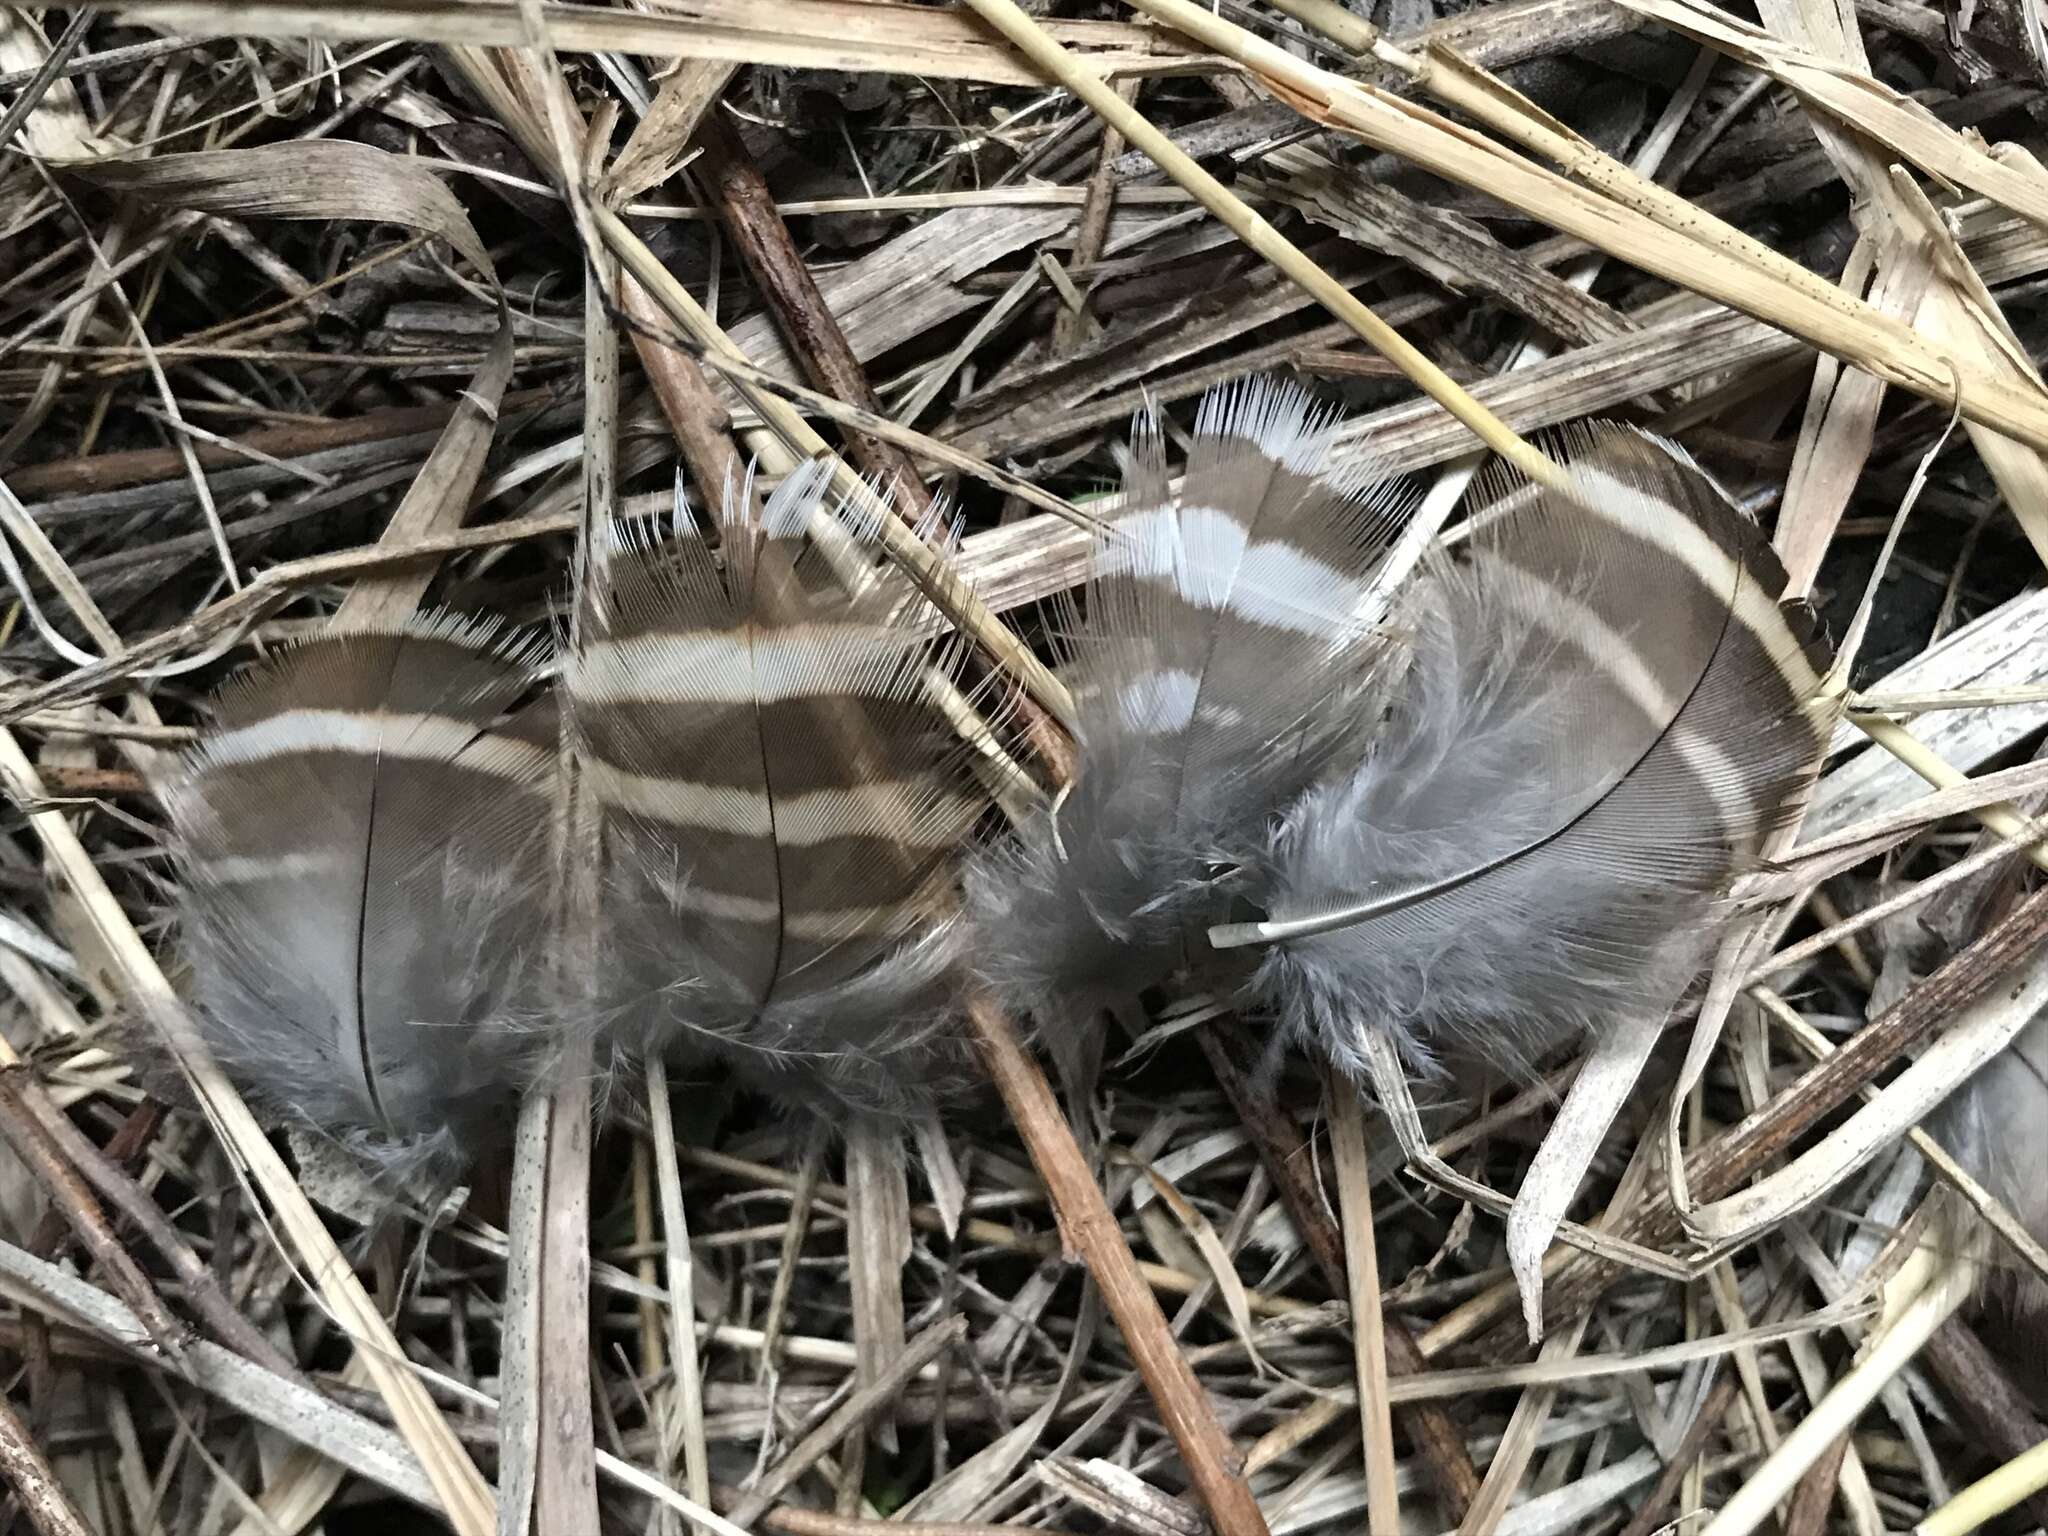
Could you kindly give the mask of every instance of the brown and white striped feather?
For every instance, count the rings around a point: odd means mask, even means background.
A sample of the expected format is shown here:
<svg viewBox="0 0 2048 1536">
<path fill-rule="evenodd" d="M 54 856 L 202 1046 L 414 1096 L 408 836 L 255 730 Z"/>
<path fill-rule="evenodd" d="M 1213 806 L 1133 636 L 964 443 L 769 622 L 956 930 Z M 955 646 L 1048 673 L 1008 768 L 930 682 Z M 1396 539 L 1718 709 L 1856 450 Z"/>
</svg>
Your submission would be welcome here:
<svg viewBox="0 0 2048 1536">
<path fill-rule="evenodd" d="M 1754 525 L 1675 449 L 1622 428 L 1598 428 L 1572 443 L 1570 496 L 1524 489 L 1458 568 L 1440 563 L 1407 601 L 1415 657 L 1387 730 L 1361 765 L 1306 796 L 1279 840 L 1268 921 L 1218 929 L 1218 944 L 1272 942 L 1257 987 L 1298 1033 L 1319 1036 L 1338 1061 L 1362 1070 L 1355 1031 L 1388 1027 L 1417 1065 L 1445 1050 L 1512 1065 L 1578 1028 L 1629 1010 L 1666 1010 L 1696 973 L 1711 937 L 1716 896 L 1803 801 L 1833 716 L 1820 691 L 1819 654 L 1802 613 L 1780 605 L 1785 575 Z"/>
<path fill-rule="evenodd" d="M 1333 472 L 1328 464 L 1334 421 L 1297 388 L 1256 378 L 1212 393 L 1201 402 L 1180 499 L 1172 497 L 1156 425 L 1139 423 L 1121 504 L 1095 553 L 1083 611 L 1074 619 L 1065 667 L 1079 710 L 1077 779 L 1057 807 L 970 867 L 969 892 L 983 974 L 1016 1007 L 1045 1015 L 1153 984 L 1188 955 L 1187 942 L 1231 896 L 1230 873 L 1256 864 L 1267 848 L 1269 821 L 1331 765 L 1359 752 L 1372 723 L 1368 699 L 1382 645 L 1357 618 L 1366 588 L 1384 555 L 1397 503 L 1363 471 Z"/>
<path fill-rule="evenodd" d="M 450 1177 L 490 1139 L 531 1058 L 547 911 L 547 835 L 554 754 L 545 699 L 508 719 L 534 688 L 532 657 L 483 626 L 449 617 L 421 617 L 393 630 L 323 636 L 294 646 L 230 682 L 218 697 L 213 725 L 162 786 L 175 838 L 179 912 L 202 1029 L 223 1065 L 257 1100 L 397 1174 L 415 1168 Z"/>
<path fill-rule="evenodd" d="M 897 572 L 863 563 L 854 596 L 807 529 L 825 505 L 829 474 L 815 462 L 790 475 L 761 507 L 747 485 L 728 494 L 715 555 L 681 511 L 665 537 L 628 537 L 596 562 L 580 651 L 565 664 L 564 687 L 589 789 L 603 808 L 625 923 L 627 1001 L 612 1028 L 653 1047 L 704 1046 L 784 1088 L 808 1087 L 886 1110 L 914 1091 L 919 1074 L 905 1066 L 927 1051 L 953 946 L 946 894 L 948 864 L 984 806 L 965 770 L 965 751 L 926 696 L 928 670 L 958 660 L 926 604 Z M 840 508 L 862 562 L 872 559 L 872 534 Z"/>
</svg>

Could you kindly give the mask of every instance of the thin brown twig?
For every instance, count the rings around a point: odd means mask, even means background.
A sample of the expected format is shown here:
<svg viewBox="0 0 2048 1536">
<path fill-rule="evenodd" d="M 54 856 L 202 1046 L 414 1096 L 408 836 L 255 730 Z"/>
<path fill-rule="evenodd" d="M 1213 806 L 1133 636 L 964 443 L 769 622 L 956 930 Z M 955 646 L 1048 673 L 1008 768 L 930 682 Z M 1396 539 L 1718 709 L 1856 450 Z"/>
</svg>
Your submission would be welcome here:
<svg viewBox="0 0 2048 1536">
<path fill-rule="evenodd" d="M 787 344 L 815 388 L 879 416 L 882 408 L 866 375 L 775 206 L 774 196 L 747 147 L 715 107 L 698 124 L 697 145 L 701 152 L 694 171 L 718 206 L 725 228 Z M 846 436 L 851 456 L 883 489 L 901 515 L 914 523 L 928 510 L 931 499 L 907 454 L 893 444 L 857 431 Z"/>
<path fill-rule="evenodd" d="M 125 1218 L 139 1228 L 176 1273 L 187 1298 L 219 1340 L 273 1372 L 303 1384 L 305 1379 L 294 1364 L 232 1304 L 216 1278 L 151 1198 L 124 1172 L 112 1150 L 101 1151 L 50 1101 L 40 1085 L 20 1070 L 0 1070 L 0 1107 L 30 1119 L 70 1161 L 89 1184 Z"/>
<path fill-rule="evenodd" d="M 1781 1536 L 1818 1536 L 1823 1531 L 1841 1479 L 1843 1463 L 1850 1446 L 1850 1437 L 1846 1433 L 1837 1437 L 1822 1456 L 1802 1477 L 1786 1507 L 1780 1522 Z"/>
<path fill-rule="evenodd" d="M 724 224 L 787 345 L 817 390 L 878 419 L 885 415 L 870 380 L 796 246 L 767 183 L 739 136 L 715 108 L 698 124 L 699 172 L 718 205 Z M 915 528 L 923 525 L 933 502 L 908 452 L 893 441 L 850 429 L 845 440 L 851 456 L 882 489 L 891 512 Z M 1071 776 L 1074 752 L 1065 732 L 1020 686 L 1010 685 L 1006 702 L 1025 738 L 1062 778 Z"/>
<path fill-rule="evenodd" d="M 1256 1048 L 1241 1020 L 1227 1016 L 1197 1032 L 1213 1072 L 1258 1150 L 1276 1192 L 1333 1294 L 1345 1294 L 1346 1275 L 1343 1241 L 1316 1185 L 1311 1150 L 1289 1116 L 1254 1084 Z M 1424 1458 L 1444 1514 L 1453 1522 L 1462 1520 L 1481 1483 L 1463 1438 L 1447 1410 L 1433 1401 L 1403 1405 L 1396 1417 Z M 1383 1318 L 1388 1369 L 1395 1375 L 1417 1374 L 1428 1367 L 1408 1328 L 1396 1317 Z"/>
<path fill-rule="evenodd" d="M 1734 1370 L 1722 1368 L 1698 1413 L 1691 1420 L 1649 1494 L 1642 1500 L 1619 1536 L 1649 1536 L 1664 1523 L 1664 1512 L 1677 1495 L 1691 1465 L 1702 1455 L 1707 1443 L 1734 1402 L 1742 1384 Z"/>
<path fill-rule="evenodd" d="M 23 1509 L 40 1536 L 93 1536 L 93 1532 L 4 1396 L 0 1396 L 0 1473 L 20 1497 Z"/>
<path fill-rule="evenodd" d="M 1936 1331 L 1921 1357 L 1946 1390 L 1947 1399 L 1964 1419 L 1970 1434 L 1997 1463 L 2011 1460 L 2048 1439 L 2048 1425 L 2043 1425 L 2031 1401 L 2016 1387 L 1996 1357 L 1960 1318 L 1952 1318 Z M 2048 1527 L 2048 1493 L 2035 1495 L 2026 1506 L 2033 1521 Z"/>
<path fill-rule="evenodd" d="M 174 1356 L 180 1352 L 186 1329 L 170 1312 L 148 1278 L 116 1236 L 88 1186 L 21 1102 L 20 1084 L 28 1072 L 23 1064 L 0 1065 L 0 1134 L 38 1181 L 55 1210 L 62 1213 L 87 1256 L 106 1274 L 114 1290 L 131 1307 L 157 1347 Z"/>
<path fill-rule="evenodd" d="M 964 1338 L 967 1326 L 966 1316 L 956 1315 L 925 1329 L 907 1342 L 901 1355 L 879 1379 L 849 1394 L 841 1404 L 774 1465 L 732 1510 L 732 1523 L 744 1527 L 753 1525 L 803 1473 L 844 1439 L 892 1403 L 902 1386 L 945 1351 Z"/>
<path fill-rule="evenodd" d="M 1239 1469 L 1242 1465 L 1137 1266 L 1041 1069 L 1025 1052 L 1008 1018 L 984 997 L 969 1000 L 968 1016 L 987 1068 L 1045 1183 L 1064 1235 L 1086 1263 L 1133 1356 L 1216 1529 L 1227 1536 L 1264 1536 L 1266 1523 Z"/>
</svg>

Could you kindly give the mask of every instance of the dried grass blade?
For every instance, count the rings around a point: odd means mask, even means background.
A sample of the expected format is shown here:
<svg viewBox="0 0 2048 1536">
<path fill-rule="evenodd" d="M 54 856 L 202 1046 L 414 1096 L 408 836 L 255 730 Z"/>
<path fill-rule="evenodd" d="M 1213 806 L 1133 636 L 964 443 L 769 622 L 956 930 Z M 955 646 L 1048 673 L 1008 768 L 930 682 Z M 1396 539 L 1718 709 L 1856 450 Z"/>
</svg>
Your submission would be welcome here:
<svg viewBox="0 0 2048 1536">
<path fill-rule="evenodd" d="M 768 11 L 749 0 L 694 0 L 684 8 L 619 11 L 591 5 L 547 4 L 541 7 L 547 38 L 555 49 L 696 58 L 788 68 L 902 73 L 1006 85 L 1042 86 L 1046 80 L 1029 62 L 991 39 L 956 10 L 872 0 L 785 0 Z M 399 38 L 425 43 L 510 48 L 529 42 L 516 0 L 386 0 L 376 4 L 239 2 L 228 12 L 207 0 L 95 0 L 100 4 L 192 35 L 371 41 Z M 1144 29 L 1119 22 L 1052 22 L 1060 37 L 1090 50 L 1090 66 L 1106 73 L 1153 73 L 1185 69 L 1190 62 Z"/>
<path fill-rule="evenodd" d="M 853 1304 L 853 1329 L 859 1385 L 869 1389 L 884 1378 L 906 1345 L 902 1275 L 911 1258 L 912 1244 L 903 1143 L 895 1125 L 864 1117 L 848 1128 L 846 1154 L 848 1191 L 847 1264 Z M 876 1443 L 893 1455 L 898 1447 L 894 1417 L 885 1413 L 872 1421 Z"/>
<path fill-rule="evenodd" d="M 161 155 L 142 161 L 104 161 L 78 168 L 78 173 L 102 186 L 153 201 L 219 214 L 313 220 L 360 219 L 396 223 L 444 239 L 495 285 L 496 273 L 488 253 L 454 194 L 420 164 L 361 143 L 335 140 L 303 140 L 253 148 L 209 150 Z"/>
<path fill-rule="evenodd" d="M 1539 1149 L 1513 1201 L 1506 1227 L 1510 1264 L 1522 1291 L 1525 1320 L 1532 1342 L 1542 1337 L 1543 1261 L 1599 1147 L 1633 1089 L 1663 1029 L 1663 1017 L 1654 1015 L 1634 1018 L 1597 1037 Z"/>
<path fill-rule="evenodd" d="M 1324 1080 L 1343 1233 L 1347 1299 L 1350 1305 L 1355 1377 L 1364 1450 L 1370 1536 L 1399 1536 L 1401 1527 L 1392 1430 L 1384 1324 L 1370 1185 L 1371 1175 L 1363 1108 L 1357 1086 L 1335 1070 L 1325 1067 Z"/>
<path fill-rule="evenodd" d="M 1633 266 L 1755 316 L 1915 393 L 1946 405 L 1960 392 L 1964 415 L 2048 448 L 2048 405 L 1973 367 L 1957 364 L 1912 331 L 1838 291 L 1714 217 L 1639 177 L 1568 132 L 1499 82 L 1441 50 L 1433 50 L 1427 86 L 1502 131 L 1514 130 L 1565 162 L 1575 175 L 1600 174 L 1599 191 L 1579 186 L 1418 105 L 1307 64 L 1186 0 L 1133 0 L 1134 6 L 1249 66 L 1266 86 L 1304 116 L 1467 187 L 1486 193 Z"/>
<path fill-rule="evenodd" d="M 2048 179 L 2021 166 L 1998 161 L 1933 115 L 1865 73 L 1814 55 L 1700 0 L 1618 0 L 1625 7 L 1715 47 L 1772 76 L 1798 94 L 1804 102 L 1856 130 L 1930 174 L 1975 192 L 2048 227 Z"/>
<path fill-rule="evenodd" d="M 1133 1159 L 1159 1198 L 1194 1245 L 1196 1251 L 1214 1279 L 1238 1337 L 1255 1369 L 1263 1372 L 1268 1368 L 1258 1352 L 1246 1288 L 1229 1253 L 1211 1223 L 1173 1184 L 1149 1164 Z"/>
<path fill-rule="evenodd" d="M 676 1386 L 678 1430 L 682 1444 L 686 1490 L 693 1501 L 709 1507 L 711 1498 L 695 1320 L 694 1263 L 682 1190 L 666 1067 L 656 1062 L 647 1069 L 649 1128 L 662 1216 L 669 1349 Z"/>
<path fill-rule="evenodd" d="M 388 522 L 379 543 L 388 547 L 406 546 L 460 528 L 494 440 L 500 406 L 512 375 L 514 359 L 512 318 L 501 302 L 496 330 L 484 363 L 470 381 L 441 436 Z M 366 574 L 353 585 L 330 623 L 338 631 L 385 628 L 410 616 L 427 593 L 440 561 L 428 556 L 415 564 L 385 573 Z"/>
</svg>

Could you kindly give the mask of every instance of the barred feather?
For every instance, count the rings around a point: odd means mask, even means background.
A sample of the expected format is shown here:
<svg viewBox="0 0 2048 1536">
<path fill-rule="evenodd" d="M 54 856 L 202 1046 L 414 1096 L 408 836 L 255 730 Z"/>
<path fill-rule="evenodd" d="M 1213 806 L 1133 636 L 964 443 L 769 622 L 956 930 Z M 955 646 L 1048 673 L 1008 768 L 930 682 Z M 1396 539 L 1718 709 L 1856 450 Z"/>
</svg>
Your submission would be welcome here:
<svg viewBox="0 0 2048 1536">
<path fill-rule="evenodd" d="M 596 562 L 581 647 L 565 664 L 564 689 L 589 789 L 603 809 L 614 868 L 611 917 L 623 964 L 611 1037 L 629 1049 L 708 1051 L 770 1088 L 883 1111 L 913 1108 L 934 1085 L 964 1071 L 963 1047 L 949 1033 L 948 971 L 958 942 L 948 912 L 947 864 L 983 808 L 965 772 L 965 751 L 926 697 L 927 672 L 958 659 L 927 604 L 895 570 L 871 565 L 872 533 L 846 508 L 833 526 L 853 529 L 836 571 L 828 548 L 805 535 L 823 507 L 829 474 L 815 463 L 793 473 L 759 509 L 749 486 L 727 496 L 716 556 L 680 509 L 668 537 L 629 536 Z"/>
<path fill-rule="evenodd" d="M 1156 428 L 1140 423 L 1121 507 L 1097 548 L 1067 667 L 1078 711 L 1078 773 L 1065 799 L 970 865 L 968 888 L 982 977 L 1016 1009 L 1032 1011 L 1045 1027 L 1106 997 L 1153 985 L 1177 965 L 1264 854 L 1270 820 L 1323 772 L 1359 751 L 1373 721 L 1368 699 L 1381 646 L 1357 615 L 1392 522 L 1389 497 L 1361 475 L 1326 472 L 1333 422 L 1296 388 L 1255 380 L 1210 394 L 1201 405 L 1180 501 L 1172 499 Z"/>
<path fill-rule="evenodd" d="M 526 1028 L 542 973 L 553 734 L 546 703 L 505 719 L 534 684 L 529 657 L 481 626 L 443 616 L 415 620 L 393 630 L 325 636 L 297 645 L 231 682 L 219 696 L 214 724 L 162 788 L 175 836 L 182 929 L 193 969 L 199 1023 L 221 1063 L 254 1099 L 399 1177 L 413 1169 L 450 1177 L 496 1134 L 528 1059 Z"/>
<path fill-rule="evenodd" d="M 1216 929 L 1217 944 L 1271 943 L 1255 988 L 1295 1035 L 1317 1038 L 1339 1063 L 1363 1072 L 1360 1030 L 1390 1030 L 1412 1066 L 1427 1066 L 1441 1051 L 1510 1063 L 1542 1051 L 1573 1029 L 1669 1008 L 1701 965 L 1726 881 L 1799 806 L 1831 724 L 1806 625 L 1780 602 L 1785 576 L 1756 529 L 1692 464 L 1661 443 L 1621 429 L 1599 429 L 1576 444 L 1569 496 L 1524 490 L 1458 569 L 1442 564 L 1411 595 L 1414 660 L 1388 729 L 1360 766 L 1318 787 L 1294 810 L 1277 842 L 1268 921 Z"/>
</svg>

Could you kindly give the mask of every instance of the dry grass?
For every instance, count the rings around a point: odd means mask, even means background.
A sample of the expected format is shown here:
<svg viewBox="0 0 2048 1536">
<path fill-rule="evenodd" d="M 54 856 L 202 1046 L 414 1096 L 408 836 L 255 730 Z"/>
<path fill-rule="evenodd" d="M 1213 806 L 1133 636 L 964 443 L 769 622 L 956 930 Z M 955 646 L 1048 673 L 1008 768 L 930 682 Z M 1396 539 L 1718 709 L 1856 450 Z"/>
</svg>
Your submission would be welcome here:
<svg viewBox="0 0 2048 1536">
<path fill-rule="evenodd" d="M 1368 18 L 1319 0 L 933 8 L 850 0 L 605 7 L 508 0 L 351 5 L 142 3 L 0 17 L 0 511 L 11 581 L 0 631 L 0 1133 L 0 1526 L 48 1533 L 758 1531 L 1138 1531 L 1366 1529 L 1600 1533 L 1902 1530 L 2000 1462 L 2009 1469 L 1926 1527 L 1957 1536 L 2040 1476 L 2039 1425 L 1969 1327 L 1972 1267 L 2048 1267 L 2048 1256 L 1915 1123 L 2048 996 L 2039 742 L 2048 720 L 2048 388 L 2048 183 L 2030 144 L 2045 66 L 2035 0 L 1986 0 L 1969 26 L 1912 0 L 1760 0 L 1756 22 L 1687 0 L 1502 0 L 1448 13 L 1390 0 Z M 1795 581 L 1857 646 L 1845 724 L 1813 801 L 1697 998 L 1670 1026 L 1412 1123 L 1438 1161 L 1417 1181 L 1380 1116 L 1327 1105 L 1318 1063 L 1261 1076 L 1256 1023 L 1182 996 L 1104 1025 L 1110 1065 L 1089 1101 L 1057 1105 L 1000 1018 L 979 1018 L 1001 1096 L 894 1145 L 842 1144 L 712 1081 L 634 1083 L 591 1142 L 577 1091 L 531 1106 L 461 1203 L 398 1210 L 254 1118 L 198 1047 L 181 1001 L 149 770 L 204 722 L 207 687 L 271 641 L 440 603 L 537 627 L 556 621 L 594 486 L 633 516 L 745 454 L 773 476 L 822 451 L 918 500 L 949 494 L 968 528 L 950 564 L 892 522 L 892 548 L 1005 679 L 1020 729 L 996 737 L 958 700 L 1002 804 L 1061 774 L 1066 700 L 1036 606 L 1074 586 L 1128 417 L 1254 371 L 1296 372 L 1354 412 L 1342 445 L 1418 480 L 1410 558 L 1468 528 L 1475 439 L 1541 475 L 1544 429 L 1603 414 L 1675 436 L 1772 527 Z M 1574 1079 L 1580 1104 L 1644 1056 L 1646 1076 L 1579 1169 L 1534 1154 Z M 1510 1262 L 1542 1275 L 1547 1341 L 1531 1349 Z M 1569 1214 L 1568 1243 L 1516 1247 L 1535 1211 Z M 190 1088 L 172 1094 L 134 1046 L 174 1053 Z"/>
</svg>

